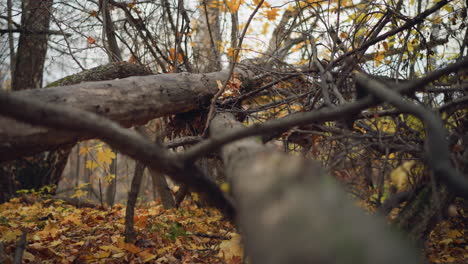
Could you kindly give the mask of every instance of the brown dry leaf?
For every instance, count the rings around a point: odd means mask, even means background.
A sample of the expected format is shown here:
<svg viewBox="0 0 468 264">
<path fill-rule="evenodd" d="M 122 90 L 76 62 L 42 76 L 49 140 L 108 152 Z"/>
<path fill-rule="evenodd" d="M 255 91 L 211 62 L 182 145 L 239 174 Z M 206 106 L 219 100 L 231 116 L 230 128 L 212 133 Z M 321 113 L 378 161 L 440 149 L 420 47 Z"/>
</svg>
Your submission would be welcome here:
<svg viewBox="0 0 468 264">
<path fill-rule="evenodd" d="M 230 233 L 227 235 L 231 236 L 231 239 L 227 241 L 223 241 L 220 245 L 220 249 L 218 255 L 218 256 L 226 261 L 229 261 L 233 259 L 233 257 L 238 257 L 242 258 L 243 254 L 243 251 L 241 241 L 241 237 L 239 234 L 235 233 Z"/>
<path fill-rule="evenodd" d="M 144 262 L 148 262 L 156 258 L 158 256 L 156 255 L 151 253 L 149 249 L 147 250 L 145 250 L 139 253 L 138 254 L 139 258 Z"/>
</svg>

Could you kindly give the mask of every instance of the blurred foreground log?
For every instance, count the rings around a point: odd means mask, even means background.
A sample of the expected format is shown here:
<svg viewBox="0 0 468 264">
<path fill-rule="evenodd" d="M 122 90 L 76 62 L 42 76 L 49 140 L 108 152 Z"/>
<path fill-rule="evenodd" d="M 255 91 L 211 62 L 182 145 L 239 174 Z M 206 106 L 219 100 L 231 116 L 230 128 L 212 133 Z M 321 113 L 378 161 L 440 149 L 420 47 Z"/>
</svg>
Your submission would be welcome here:
<svg viewBox="0 0 468 264">
<path fill-rule="evenodd" d="M 354 205 L 353 199 L 331 178 L 325 172 L 317 162 L 271 150 L 261 144 L 261 140 L 251 137 L 227 145 L 222 148 L 222 156 L 225 163 L 227 176 L 231 183 L 233 194 L 237 203 L 238 219 L 245 237 L 246 250 L 253 263 L 354 263 L 407 264 L 421 263 L 412 248 L 389 229 L 382 219 L 367 215 Z M 209 133 L 220 134 L 243 126 L 228 114 L 219 114 L 214 118 Z"/>
</svg>

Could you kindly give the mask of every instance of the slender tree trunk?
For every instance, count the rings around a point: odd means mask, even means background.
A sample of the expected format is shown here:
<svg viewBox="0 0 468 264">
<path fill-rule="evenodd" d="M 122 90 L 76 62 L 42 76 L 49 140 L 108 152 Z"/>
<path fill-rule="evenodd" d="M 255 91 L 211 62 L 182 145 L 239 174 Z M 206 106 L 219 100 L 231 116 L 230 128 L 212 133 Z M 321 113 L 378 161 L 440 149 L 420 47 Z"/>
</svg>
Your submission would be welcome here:
<svg viewBox="0 0 468 264">
<path fill-rule="evenodd" d="M 122 55 L 117 43 L 114 27 L 114 23 L 112 19 L 111 14 L 109 10 L 108 0 L 100 0 L 101 13 L 103 22 L 103 29 L 102 34 L 103 38 L 103 43 L 109 58 L 110 63 L 114 62 L 118 62 L 122 61 Z M 111 207 L 114 205 L 117 192 L 118 171 L 117 162 L 117 151 L 113 149 L 112 150 L 116 155 L 109 168 L 109 173 L 115 176 L 109 183 L 108 187 L 106 189 L 106 203 Z"/>
<path fill-rule="evenodd" d="M 154 189 L 156 190 L 160 198 L 164 208 L 167 209 L 174 208 L 175 206 L 175 202 L 168 185 L 165 176 L 162 174 L 153 170 L 150 170 L 151 175 Z"/>
<path fill-rule="evenodd" d="M 195 39 L 194 56 L 198 72 L 212 72 L 221 70 L 219 43 L 221 39 L 219 12 L 220 14 L 219 8 L 215 7 L 216 1 L 214 0 L 208 0 L 206 1 L 201 1 L 200 6 L 200 16 L 197 22 L 197 27 Z"/>
<path fill-rule="evenodd" d="M 136 237 L 134 229 L 134 211 L 136 204 L 145 168 L 145 167 L 141 162 L 137 162 L 135 168 L 134 175 L 132 180 L 131 187 L 130 191 L 128 195 L 128 200 L 126 209 L 125 222 L 125 241 L 128 243 L 133 243 Z"/>
<path fill-rule="evenodd" d="M 117 187 L 118 177 L 117 179 L 118 173 L 118 168 L 117 157 L 117 153 L 114 149 L 113 151 L 116 155 L 116 157 L 114 158 L 109 166 L 109 173 L 115 176 L 108 184 L 109 184 L 106 189 L 106 193 L 105 193 L 107 205 L 111 207 L 115 204 L 115 200 L 117 191 Z"/>
<path fill-rule="evenodd" d="M 102 35 L 103 35 L 104 46 L 109 57 L 109 62 L 117 62 L 122 61 L 122 57 L 121 52 L 117 43 L 114 26 L 110 11 L 109 12 L 108 0 L 100 0 L 101 8 L 101 12 L 103 23 L 103 31 Z"/>
<path fill-rule="evenodd" d="M 8 35 L 8 39 L 10 54 L 10 66 L 11 78 L 13 78 L 14 74 L 15 67 L 16 61 L 16 54 L 14 42 L 13 31 L 12 33 L 13 28 L 13 24 L 12 11 L 13 6 L 12 5 L 12 0 L 7 0 L 7 8 L 8 28 L 9 32 Z"/>
</svg>

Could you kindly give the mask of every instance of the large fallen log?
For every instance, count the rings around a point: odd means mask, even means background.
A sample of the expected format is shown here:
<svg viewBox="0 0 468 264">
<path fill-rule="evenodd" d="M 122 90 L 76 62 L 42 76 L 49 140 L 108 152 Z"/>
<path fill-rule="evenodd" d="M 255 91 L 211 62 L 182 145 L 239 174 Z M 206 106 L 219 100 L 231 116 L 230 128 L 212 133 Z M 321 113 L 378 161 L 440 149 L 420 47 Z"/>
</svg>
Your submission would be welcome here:
<svg viewBox="0 0 468 264">
<path fill-rule="evenodd" d="M 110 81 L 90 82 L 67 86 L 62 86 L 44 89 L 25 90 L 13 93 L 26 98 L 33 98 L 49 104 L 65 105 L 96 113 L 127 127 L 142 125 L 154 118 L 190 111 L 198 108 L 209 100 L 218 89 L 217 80 L 224 81 L 229 73 L 225 71 L 202 74 L 179 73 L 132 77 Z M 0 116 L 0 161 L 11 160 L 21 156 L 33 154 L 43 151 L 53 149 L 65 144 L 73 143 L 77 141 L 92 138 L 92 135 L 84 133 L 74 133 L 42 127 L 33 126 L 4 117 Z M 238 71 L 240 77 L 248 78 L 248 72 Z"/>
<path fill-rule="evenodd" d="M 251 137 L 226 145 L 222 149 L 222 155 L 226 168 L 226 173 L 232 184 L 232 190 L 236 202 L 239 222 L 245 237 L 246 250 L 253 263 L 267 263 L 271 264 L 288 263 L 353 263 L 408 264 L 421 263 L 410 246 L 389 230 L 382 219 L 367 215 L 353 204 L 353 199 L 328 176 L 317 162 L 269 149 L 261 144 L 261 140 Z M 228 114 L 219 114 L 213 119 L 209 133 L 224 134 L 230 130 L 242 128 L 241 124 Z"/>
</svg>

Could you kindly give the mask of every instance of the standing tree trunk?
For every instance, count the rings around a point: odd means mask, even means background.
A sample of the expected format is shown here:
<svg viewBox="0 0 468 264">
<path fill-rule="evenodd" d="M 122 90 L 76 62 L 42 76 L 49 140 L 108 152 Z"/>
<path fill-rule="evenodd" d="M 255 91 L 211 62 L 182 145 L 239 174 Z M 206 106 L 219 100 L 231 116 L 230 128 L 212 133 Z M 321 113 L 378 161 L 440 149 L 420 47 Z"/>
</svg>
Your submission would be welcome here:
<svg viewBox="0 0 468 264">
<path fill-rule="evenodd" d="M 42 85 L 44 64 L 46 56 L 48 43 L 48 37 L 47 33 L 52 10 L 52 0 L 22 0 L 22 7 L 21 26 L 24 31 L 20 34 L 14 73 L 12 81 L 12 90 L 16 91 L 31 88 L 41 88 Z"/>
<path fill-rule="evenodd" d="M 117 157 L 117 152 L 113 149 L 112 151 L 116 154 L 115 158 L 114 158 L 109 166 L 109 173 L 113 175 L 114 176 L 110 182 L 107 183 L 109 184 L 107 187 L 105 193 L 106 204 L 110 207 L 112 207 L 115 203 L 115 199 L 117 191 L 117 175 L 118 170 Z"/>
<path fill-rule="evenodd" d="M 150 169 L 150 173 L 152 178 L 153 186 L 153 188 L 158 191 L 157 192 L 161 200 L 163 207 L 166 209 L 174 208 L 175 206 L 175 202 L 170 190 L 164 174 L 161 173 Z"/>
<path fill-rule="evenodd" d="M 204 1 L 200 4 L 200 17 L 197 21 L 197 26 L 195 39 L 194 56 L 194 60 L 197 64 L 197 72 L 212 72 L 221 70 L 219 43 L 221 39 L 219 14 L 220 14 L 219 8 L 214 5 L 216 5 L 214 0 L 210 0 Z"/>
<path fill-rule="evenodd" d="M 120 50 L 118 46 L 116 37 L 115 33 L 114 24 L 108 6 L 108 0 L 100 0 L 101 8 L 101 12 L 103 23 L 103 36 L 104 46 L 108 55 L 110 62 L 117 62 L 122 61 L 122 56 Z"/>
<path fill-rule="evenodd" d="M 18 49 L 16 53 L 10 54 L 14 58 L 11 65 L 13 74 L 12 79 L 12 90 L 16 91 L 20 90 L 41 88 L 42 84 L 44 64 L 46 57 L 48 42 L 48 33 L 52 9 L 53 0 L 22 0 L 22 6 L 21 27 L 23 31 L 20 35 L 19 40 Z M 0 164 L 0 202 L 4 202 L 14 195 L 18 189 L 37 189 L 46 185 L 57 185 L 59 181 L 68 157 L 69 151 L 60 150 L 56 151 L 45 152 L 28 158 L 23 158 L 10 162 Z"/>
<path fill-rule="evenodd" d="M 114 28 L 114 23 L 112 19 L 108 4 L 108 0 L 100 0 L 101 13 L 103 22 L 102 37 L 103 35 L 103 44 L 106 50 L 106 52 L 109 58 L 109 63 L 122 61 L 122 56 L 120 50 L 118 46 Z M 109 167 L 109 173 L 114 176 L 109 183 L 106 189 L 106 202 L 111 208 L 114 204 L 117 191 L 118 172 L 117 159 L 117 152 L 114 150 L 112 150 L 116 155 Z"/>
</svg>

